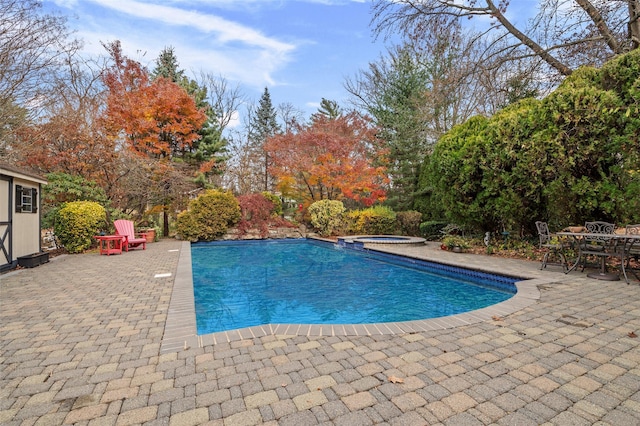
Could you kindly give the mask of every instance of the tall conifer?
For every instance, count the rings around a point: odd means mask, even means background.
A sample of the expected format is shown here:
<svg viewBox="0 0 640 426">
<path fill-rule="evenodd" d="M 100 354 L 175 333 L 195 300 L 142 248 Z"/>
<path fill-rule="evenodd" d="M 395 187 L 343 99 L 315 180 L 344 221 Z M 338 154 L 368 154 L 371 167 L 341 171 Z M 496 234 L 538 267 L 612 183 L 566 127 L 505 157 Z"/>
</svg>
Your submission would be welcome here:
<svg viewBox="0 0 640 426">
<path fill-rule="evenodd" d="M 273 106 L 268 88 L 265 87 L 257 108 L 250 118 L 248 135 L 256 169 L 261 176 L 262 186 L 261 190 L 270 191 L 274 188 L 274 179 L 269 173 L 269 168 L 271 164 L 271 160 L 268 153 L 264 149 L 264 144 L 267 139 L 280 133 L 281 130 L 276 118 L 276 111 Z"/>
</svg>

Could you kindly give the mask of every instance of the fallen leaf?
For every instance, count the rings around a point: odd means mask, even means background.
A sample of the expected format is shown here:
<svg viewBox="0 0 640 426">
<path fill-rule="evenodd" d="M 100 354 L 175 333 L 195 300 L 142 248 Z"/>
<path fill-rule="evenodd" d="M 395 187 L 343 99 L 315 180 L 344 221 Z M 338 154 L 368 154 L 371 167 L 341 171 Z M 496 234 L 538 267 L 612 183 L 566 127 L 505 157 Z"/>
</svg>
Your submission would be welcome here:
<svg viewBox="0 0 640 426">
<path fill-rule="evenodd" d="M 628 337 L 633 338 L 634 338 L 638 337 L 636 333 L 632 331 L 628 333 Z"/>
<path fill-rule="evenodd" d="M 404 379 L 396 377 L 397 376 L 389 376 L 388 379 L 391 383 L 404 383 Z"/>
<path fill-rule="evenodd" d="M 491 317 L 493 318 L 492 319 L 495 321 L 502 321 L 503 319 L 502 317 L 495 315 Z"/>
</svg>

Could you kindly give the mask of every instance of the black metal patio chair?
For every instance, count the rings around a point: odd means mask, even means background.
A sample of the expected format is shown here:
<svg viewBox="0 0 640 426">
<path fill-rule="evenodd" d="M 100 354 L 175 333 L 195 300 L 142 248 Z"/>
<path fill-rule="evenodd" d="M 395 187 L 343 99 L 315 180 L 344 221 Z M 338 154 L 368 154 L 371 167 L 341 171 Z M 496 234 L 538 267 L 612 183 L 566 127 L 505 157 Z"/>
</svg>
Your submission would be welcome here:
<svg viewBox="0 0 640 426">
<path fill-rule="evenodd" d="M 603 234 L 603 237 L 596 235 L 582 238 L 579 242 L 580 248 L 580 252 L 582 256 L 581 271 L 584 271 L 587 261 L 587 256 L 594 256 L 602 262 L 604 262 L 605 257 L 607 256 L 606 251 L 609 240 L 604 235 L 615 233 L 615 224 L 602 221 L 594 221 L 592 222 L 585 222 L 585 233 L 594 234 Z"/>
<path fill-rule="evenodd" d="M 633 244 L 629 250 L 629 255 L 627 258 L 627 264 L 626 268 L 632 272 L 636 278 L 636 279 L 640 280 L 640 276 L 638 272 L 640 268 L 630 268 L 630 262 L 632 258 L 638 263 L 640 258 L 640 241 L 636 240 Z M 637 235 L 640 239 L 640 224 L 633 225 L 627 225 L 625 228 L 625 233 L 631 235 Z"/>
<path fill-rule="evenodd" d="M 559 240 L 555 241 L 555 236 L 549 231 L 548 224 L 542 221 L 537 221 L 535 222 L 539 238 L 539 247 L 545 251 L 542 261 L 540 269 L 546 268 L 550 256 L 554 256 L 558 261 L 550 263 L 552 264 L 562 265 L 564 271 L 568 271 L 568 263 L 564 251 L 569 245 Z"/>
</svg>

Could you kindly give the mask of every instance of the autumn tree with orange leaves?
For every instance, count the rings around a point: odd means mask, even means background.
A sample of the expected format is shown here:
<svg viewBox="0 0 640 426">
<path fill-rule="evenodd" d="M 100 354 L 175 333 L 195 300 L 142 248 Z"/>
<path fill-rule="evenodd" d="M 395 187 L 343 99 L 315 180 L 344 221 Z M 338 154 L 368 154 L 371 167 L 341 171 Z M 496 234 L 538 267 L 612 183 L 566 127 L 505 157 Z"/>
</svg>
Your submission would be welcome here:
<svg viewBox="0 0 640 426">
<path fill-rule="evenodd" d="M 161 77 L 151 81 L 147 70 L 139 63 L 124 56 L 121 50 L 120 43 L 116 41 L 106 46 L 114 65 L 105 73 L 104 82 L 108 89 L 107 106 L 105 121 L 112 137 L 122 138 L 128 147 L 138 154 L 154 158 L 170 160 L 182 156 L 191 149 L 194 142 L 200 137 L 198 132 L 206 121 L 206 114 L 197 108 L 194 99 L 182 88 L 169 79 Z"/>
<path fill-rule="evenodd" d="M 374 128 L 370 125 L 370 121 L 353 112 L 334 117 L 317 116 L 309 125 L 299 125 L 284 134 L 274 136 L 266 140 L 265 149 L 272 159 L 271 173 L 278 178 L 278 188 L 287 196 L 302 200 L 307 204 L 324 199 L 340 200 L 346 198 L 369 206 L 378 201 L 384 201 L 385 193 L 384 186 L 388 181 L 384 165 L 385 151 L 378 146 Z"/>
<path fill-rule="evenodd" d="M 155 194 L 155 204 L 163 205 L 164 227 L 164 236 L 168 236 L 170 206 L 185 198 L 185 182 L 177 182 L 175 171 L 184 164 L 180 161 L 193 151 L 194 144 L 200 137 L 199 131 L 205 123 L 207 118 L 204 112 L 197 108 L 195 101 L 184 89 L 167 78 L 161 77 L 151 80 L 148 71 L 138 62 L 123 56 L 120 44 L 117 40 L 105 46 L 110 55 L 113 65 L 104 73 L 104 82 L 108 91 L 106 112 L 104 118 L 105 127 L 109 136 L 139 156 L 152 162 L 153 175 L 150 180 L 154 185 L 149 188 L 150 193 Z M 185 180 L 192 177 L 186 173 L 182 175 Z"/>
</svg>

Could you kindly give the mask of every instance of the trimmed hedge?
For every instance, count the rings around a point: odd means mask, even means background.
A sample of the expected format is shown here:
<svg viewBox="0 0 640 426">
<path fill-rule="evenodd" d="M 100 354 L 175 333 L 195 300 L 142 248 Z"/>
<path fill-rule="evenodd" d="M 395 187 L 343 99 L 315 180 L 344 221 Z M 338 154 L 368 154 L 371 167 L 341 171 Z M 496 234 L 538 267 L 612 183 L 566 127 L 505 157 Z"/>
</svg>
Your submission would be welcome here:
<svg viewBox="0 0 640 426">
<path fill-rule="evenodd" d="M 442 237 L 442 230 L 449 224 L 445 221 L 427 221 L 420 224 L 420 232 L 421 236 L 429 240 L 440 240 Z"/>
<path fill-rule="evenodd" d="M 211 241 L 220 237 L 226 233 L 228 229 L 237 223 L 241 218 L 241 212 L 238 200 L 234 197 L 232 193 L 215 190 L 207 190 L 196 199 L 191 201 L 189 205 L 189 210 L 179 214 L 177 220 L 177 232 L 183 239 L 194 242 L 199 241 Z"/>
<path fill-rule="evenodd" d="M 350 211 L 347 215 L 348 229 L 350 233 L 357 234 L 377 235 L 380 234 L 395 234 L 397 230 L 397 215 L 392 209 L 386 206 L 377 205 L 370 208 L 359 210 Z"/>
<path fill-rule="evenodd" d="M 79 253 L 90 248 L 95 241 L 93 237 L 99 233 L 101 228 L 105 226 L 106 222 L 106 212 L 104 207 L 97 202 L 87 201 L 74 201 L 62 205 L 55 215 L 54 231 L 60 242 L 69 253 Z"/>
</svg>

